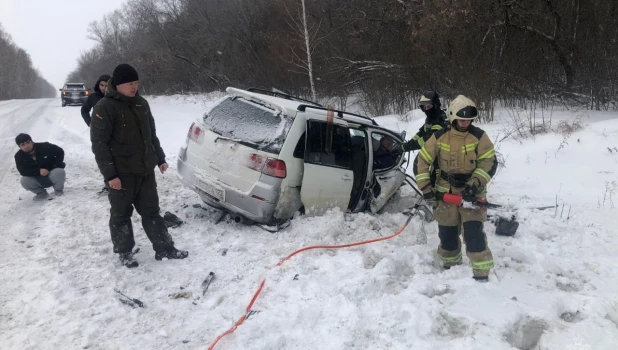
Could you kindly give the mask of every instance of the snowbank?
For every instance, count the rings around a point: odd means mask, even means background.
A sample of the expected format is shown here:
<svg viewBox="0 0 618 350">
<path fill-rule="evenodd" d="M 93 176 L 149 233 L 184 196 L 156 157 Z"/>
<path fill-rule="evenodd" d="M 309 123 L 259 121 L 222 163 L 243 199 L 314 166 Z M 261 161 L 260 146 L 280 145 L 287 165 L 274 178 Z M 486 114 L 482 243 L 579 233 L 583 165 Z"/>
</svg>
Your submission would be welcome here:
<svg viewBox="0 0 618 350">
<path fill-rule="evenodd" d="M 306 245 L 347 243 L 394 234 L 407 218 L 398 212 L 379 215 L 357 214 L 347 223 L 340 212 L 295 219 L 289 228 L 276 234 L 230 222 L 214 224 L 219 215 L 216 210 L 198 207 L 198 196 L 181 186 L 175 176 L 175 158 L 192 121 L 204 112 L 209 98 L 149 97 L 159 136 L 171 167 L 167 174 L 157 174 L 162 211 L 175 212 L 186 224 L 170 231 L 178 247 L 191 251 L 187 260 L 156 262 L 137 215 L 133 217 L 140 267 L 132 270 L 121 267 L 111 249 L 108 225 L 109 203 L 95 194 L 103 184 L 89 147 L 88 130 L 75 107 L 61 108 L 57 99 L 40 102 L 40 111 L 20 130 L 7 118 L 15 104 L 0 105 L 0 123 L 4 139 L 25 129 L 36 139 L 59 143 L 67 153 L 67 195 L 44 203 L 32 203 L 30 194 L 20 188 L 18 172 L 10 165 L 2 183 L 5 195 L 0 199 L 0 231 L 4 239 L 0 253 L 0 348 L 13 349 L 204 349 L 240 317 L 263 276 L 267 277 L 265 288 L 253 307 L 256 312 L 238 329 L 219 343 L 217 349 L 526 349 L 539 343 L 541 349 L 615 349 L 618 339 L 618 276 L 616 186 L 618 155 L 606 148 L 618 147 L 618 123 L 614 114 L 587 112 L 590 118 L 582 118 L 583 129 L 568 137 L 554 132 L 520 140 L 509 138 L 495 145 L 506 163 L 490 186 L 489 200 L 503 205 L 521 221 L 516 237 L 496 237 L 492 223 L 485 226 L 497 266 L 489 284 L 479 284 L 472 279 L 470 268 L 464 265 L 443 271 L 434 253 L 438 243 L 436 224 L 413 220 L 403 234 L 389 241 L 342 250 L 305 252 L 273 269 L 281 257 Z M 417 110 L 408 124 L 393 116 L 377 118 L 378 124 L 413 135 L 423 122 Z M 481 125 L 493 140 L 509 128 L 509 117 L 504 109 L 495 123 Z M 132 309 L 117 300 L 114 288 L 145 303 L 145 308 Z M 201 283 L 211 270 L 217 275 L 206 294 L 201 295 Z M 15 145 L 3 142 L 4 164 L 10 164 Z M 576 117 L 576 112 L 553 111 L 554 120 Z M 555 204 L 557 196 L 560 208 L 538 211 L 530 208 Z M 188 298 L 173 299 L 169 296 L 182 290 Z"/>
</svg>

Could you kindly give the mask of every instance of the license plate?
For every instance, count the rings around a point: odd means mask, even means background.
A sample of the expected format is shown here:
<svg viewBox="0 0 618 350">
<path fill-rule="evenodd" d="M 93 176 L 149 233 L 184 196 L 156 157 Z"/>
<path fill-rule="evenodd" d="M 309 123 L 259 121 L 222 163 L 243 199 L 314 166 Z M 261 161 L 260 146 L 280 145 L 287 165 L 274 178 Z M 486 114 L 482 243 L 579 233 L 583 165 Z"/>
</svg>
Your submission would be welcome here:
<svg viewBox="0 0 618 350">
<path fill-rule="evenodd" d="M 225 201 L 225 190 L 214 186 L 210 184 L 203 181 L 199 181 L 198 189 L 207 194 L 219 200 L 220 201 Z"/>
</svg>

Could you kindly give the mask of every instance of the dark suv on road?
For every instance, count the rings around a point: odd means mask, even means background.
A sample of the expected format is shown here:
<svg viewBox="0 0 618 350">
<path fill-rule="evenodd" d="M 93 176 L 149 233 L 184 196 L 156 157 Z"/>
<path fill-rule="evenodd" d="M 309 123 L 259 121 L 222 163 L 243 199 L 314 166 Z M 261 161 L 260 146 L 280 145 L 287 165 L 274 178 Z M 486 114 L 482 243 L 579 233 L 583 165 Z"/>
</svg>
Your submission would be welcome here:
<svg viewBox="0 0 618 350">
<path fill-rule="evenodd" d="M 61 97 L 62 107 L 64 107 L 68 104 L 78 104 L 83 105 L 86 101 L 90 93 L 89 89 L 88 89 L 84 83 L 66 83 L 62 89 L 60 89 L 61 93 Z"/>
</svg>

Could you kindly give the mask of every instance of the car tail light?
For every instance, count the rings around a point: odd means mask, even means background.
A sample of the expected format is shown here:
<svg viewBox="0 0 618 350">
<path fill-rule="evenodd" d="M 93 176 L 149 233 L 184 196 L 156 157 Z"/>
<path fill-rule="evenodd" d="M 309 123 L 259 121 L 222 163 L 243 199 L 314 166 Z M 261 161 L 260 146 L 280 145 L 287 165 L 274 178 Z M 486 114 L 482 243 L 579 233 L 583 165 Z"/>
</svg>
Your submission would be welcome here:
<svg viewBox="0 0 618 350">
<path fill-rule="evenodd" d="M 247 162 L 246 165 L 248 168 L 261 172 L 265 162 L 266 158 L 257 154 L 251 153 Z"/>
<path fill-rule="evenodd" d="M 248 161 L 246 166 L 250 168 L 260 172 L 263 174 L 279 178 L 286 178 L 286 166 L 284 161 L 276 159 L 270 158 L 265 157 L 254 153 L 250 153 Z"/>
<path fill-rule="evenodd" d="M 277 159 L 268 158 L 261 173 L 279 178 L 286 178 L 286 166 L 284 161 Z"/>
<path fill-rule="evenodd" d="M 199 144 L 203 144 L 204 134 L 204 130 L 203 130 L 197 125 L 193 122 L 189 130 L 187 137 L 195 142 Z"/>
</svg>

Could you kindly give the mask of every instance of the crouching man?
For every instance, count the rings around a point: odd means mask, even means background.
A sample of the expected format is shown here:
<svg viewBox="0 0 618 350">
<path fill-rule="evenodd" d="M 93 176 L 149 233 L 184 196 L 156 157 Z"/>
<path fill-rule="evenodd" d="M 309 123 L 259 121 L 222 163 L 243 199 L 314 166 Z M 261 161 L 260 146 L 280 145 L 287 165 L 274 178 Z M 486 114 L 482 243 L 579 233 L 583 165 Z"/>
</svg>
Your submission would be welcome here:
<svg viewBox="0 0 618 350">
<path fill-rule="evenodd" d="M 21 185 L 27 190 L 37 194 L 33 199 L 36 201 L 45 200 L 49 195 L 46 188 L 53 187 L 55 196 L 59 196 L 63 194 L 65 180 L 64 161 L 64 153 L 63 149 L 56 145 L 46 142 L 38 143 L 34 143 L 28 134 L 21 133 L 15 139 L 16 143 L 20 149 L 15 155 L 15 160 L 17 169 L 22 176 Z"/>
</svg>

